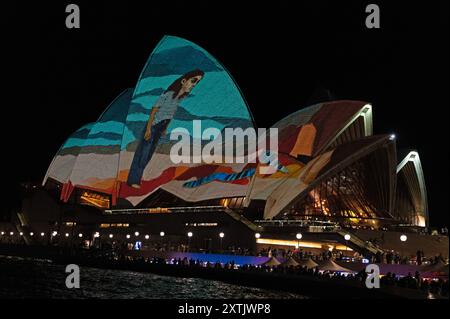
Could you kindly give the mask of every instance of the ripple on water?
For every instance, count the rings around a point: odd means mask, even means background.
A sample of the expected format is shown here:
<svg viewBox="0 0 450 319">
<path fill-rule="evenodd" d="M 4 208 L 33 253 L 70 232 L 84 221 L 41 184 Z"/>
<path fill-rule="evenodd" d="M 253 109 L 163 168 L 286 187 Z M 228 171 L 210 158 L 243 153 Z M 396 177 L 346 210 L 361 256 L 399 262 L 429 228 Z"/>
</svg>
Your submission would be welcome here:
<svg viewBox="0 0 450 319">
<path fill-rule="evenodd" d="M 67 289 L 65 285 L 66 274 L 64 266 L 52 264 L 47 261 L 36 261 L 21 259 L 0 257 L 0 298 L 98 298 L 102 299 L 121 298 L 145 298 L 160 299 L 164 298 L 177 299 L 195 298 L 204 299 L 208 298 L 227 299 L 259 298 L 286 299 L 302 299 L 306 297 L 289 293 L 235 285 L 214 281 L 196 278 L 184 278 L 161 276 L 149 273 L 142 273 L 130 271 L 97 269 L 86 267 L 81 267 L 80 289 Z"/>
</svg>

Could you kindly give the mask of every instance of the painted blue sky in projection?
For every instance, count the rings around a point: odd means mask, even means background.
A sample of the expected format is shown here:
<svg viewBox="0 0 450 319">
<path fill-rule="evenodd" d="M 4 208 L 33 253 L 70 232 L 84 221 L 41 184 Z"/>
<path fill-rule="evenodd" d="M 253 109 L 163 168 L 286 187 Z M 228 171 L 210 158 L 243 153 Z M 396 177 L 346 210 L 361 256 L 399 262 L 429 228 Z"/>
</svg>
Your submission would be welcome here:
<svg viewBox="0 0 450 319">
<path fill-rule="evenodd" d="M 226 70 L 207 52 L 192 42 L 177 37 L 165 36 L 154 50 L 144 68 L 135 89 L 126 122 L 128 128 L 132 135 L 125 133 L 122 142 L 122 149 L 135 140 L 144 128 L 151 109 L 158 99 L 160 94 L 166 90 L 170 85 L 182 75 L 196 69 L 202 70 L 206 74 L 190 95 L 181 101 L 178 109 L 167 131 L 177 127 L 183 127 L 192 132 L 192 120 L 201 119 L 207 125 L 221 129 L 225 127 L 248 127 L 253 125 L 249 111 L 236 85 Z"/>
<path fill-rule="evenodd" d="M 214 127 L 221 130 L 227 127 L 240 127 L 244 128 L 253 126 L 252 119 L 246 104 L 233 80 L 223 66 L 207 52 L 192 42 L 174 36 L 166 36 L 160 42 L 150 56 L 142 72 L 135 89 L 128 89 L 121 93 L 109 106 L 96 122 L 77 131 L 65 142 L 63 148 L 80 148 L 92 146 L 116 147 L 120 145 L 123 150 L 140 136 L 149 118 L 150 111 L 162 93 L 177 79 L 182 75 L 195 69 L 199 69 L 206 73 L 202 79 L 190 95 L 181 100 L 177 111 L 168 128 L 168 133 L 177 126 L 187 129 L 192 135 L 192 120 L 202 120 L 202 127 Z M 167 141 L 164 137 L 161 141 Z"/>
</svg>

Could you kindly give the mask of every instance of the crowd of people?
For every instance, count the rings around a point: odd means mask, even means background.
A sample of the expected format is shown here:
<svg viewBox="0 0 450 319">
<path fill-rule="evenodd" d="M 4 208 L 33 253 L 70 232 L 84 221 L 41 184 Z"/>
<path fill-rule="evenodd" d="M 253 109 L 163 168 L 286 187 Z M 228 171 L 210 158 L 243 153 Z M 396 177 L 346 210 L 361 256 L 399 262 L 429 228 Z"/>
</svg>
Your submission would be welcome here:
<svg viewBox="0 0 450 319">
<path fill-rule="evenodd" d="M 142 242 L 137 247 L 137 242 L 130 242 L 126 240 L 116 240 L 110 241 L 98 240 L 90 241 L 85 239 L 67 240 L 61 240 L 61 238 L 54 238 L 48 242 L 52 245 L 57 245 L 63 247 L 74 246 L 80 248 L 93 248 L 105 250 L 140 250 L 166 252 L 186 252 L 209 253 L 215 253 L 247 256 L 252 255 L 274 257 L 284 259 L 291 257 L 301 260 L 310 258 L 315 261 L 332 260 L 343 260 L 357 262 L 362 262 L 364 258 L 370 263 L 386 264 L 431 265 L 441 262 L 447 264 L 449 261 L 440 254 L 436 255 L 425 255 L 424 250 L 418 249 L 415 255 L 405 255 L 393 250 L 380 252 L 374 255 L 364 256 L 355 251 L 317 249 L 311 250 L 274 248 L 268 247 L 261 250 L 256 253 L 248 249 L 235 246 L 228 246 L 218 250 L 208 250 L 198 248 L 185 242 L 172 242 L 165 240 L 146 240 Z M 11 237 L 6 233 L 0 237 L 0 243 L 9 244 L 25 244 L 23 236 L 16 235 Z"/>
<path fill-rule="evenodd" d="M 293 250 L 267 247 L 269 248 L 260 250 L 258 254 L 260 256 L 274 257 L 284 259 L 291 257 L 298 259 L 307 259 L 309 258 L 315 261 L 320 261 L 332 259 L 335 260 L 343 260 L 356 262 L 360 262 L 364 259 L 371 263 L 384 264 L 401 264 L 416 265 L 420 266 L 425 265 L 433 265 L 441 262 L 445 264 L 448 264 L 448 259 L 444 258 L 442 254 L 438 254 L 433 256 L 425 256 L 423 250 L 418 250 L 415 256 L 405 256 L 392 250 L 368 256 L 364 256 L 355 251 L 329 250 L 324 250 L 306 251 L 302 249 L 295 249 Z"/>
<path fill-rule="evenodd" d="M 327 260 L 332 259 L 341 260 L 345 259 L 345 255 L 343 251 L 337 250 L 332 251 L 328 250 L 312 251 L 305 251 L 302 249 L 289 249 L 275 248 L 269 247 L 259 251 L 257 255 L 259 256 L 274 257 L 278 258 L 285 259 L 292 257 L 300 260 L 303 259 L 311 259 L 317 261 Z M 355 257 L 361 257 L 358 253 Z"/>
<path fill-rule="evenodd" d="M 209 268 L 248 272 L 260 272 L 276 274 L 284 274 L 296 276 L 308 276 L 326 280 L 342 280 L 360 282 L 363 286 L 368 276 L 364 269 L 358 272 L 351 272 L 325 271 L 320 269 L 320 265 L 309 269 L 307 266 L 295 265 L 286 266 L 282 264 L 276 266 L 247 264 L 242 265 L 238 265 L 233 261 L 225 263 L 204 261 L 197 259 L 180 258 L 166 259 L 158 257 L 146 258 L 139 257 L 121 256 L 121 260 L 126 260 L 132 262 L 136 262 L 198 268 Z M 380 278 L 380 283 L 381 287 L 394 286 L 411 289 L 419 289 L 426 293 L 436 296 L 449 297 L 449 284 L 448 279 L 423 279 L 418 271 L 413 276 L 410 272 L 407 276 L 399 276 L 394 273 L 389 272 Z"/>
<path fill-rule="evenodd" d="M 410 272 L 407 276 L 399 277 L 394 273 L 388 272 L 385 276 L 381 277 L 380 284 L 384 286 L 395 286 L 407 288 L 412 289 L 420 289 L 425 292 L 437 295 L 448 297 L 449 289 L 449 285 L 448 281 L 441 278 L 434 280 L 421 278 L 420 274 L 417 270 L 413 276 Z"/>
</svg>

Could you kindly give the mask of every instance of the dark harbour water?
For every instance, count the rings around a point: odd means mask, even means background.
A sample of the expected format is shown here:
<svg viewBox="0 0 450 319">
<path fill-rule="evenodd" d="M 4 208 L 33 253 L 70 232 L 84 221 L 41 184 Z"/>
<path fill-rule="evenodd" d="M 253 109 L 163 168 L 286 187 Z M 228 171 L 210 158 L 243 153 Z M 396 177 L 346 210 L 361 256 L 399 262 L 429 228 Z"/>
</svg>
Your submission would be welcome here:
<svg viewBox="0 0 450 319">
<path fill-rule="evenodd" d="M 60 298 L 64 299 L 77 298 L 98 298 L 102 299 L 121 298 L 126 299 L 131 298 L 180 299 L 193 298 L 208 299 L 212 298 L 229 299 L 243 298 L 304 299 L 304 296 L 283 292 L 273 291 L 256 288 L 244 287 L 213 281 L 195 278 L 177 278 L 137 272 L 117 270 L 107 270 L 84 267 L 80 267 L 80 289 L 68 289 L 65 285 L 66 274 L 65 266 L 53 264 L 47 261 L 29 260 L 18 258 L 0 257 L 0 298 Z"/>
</svg>

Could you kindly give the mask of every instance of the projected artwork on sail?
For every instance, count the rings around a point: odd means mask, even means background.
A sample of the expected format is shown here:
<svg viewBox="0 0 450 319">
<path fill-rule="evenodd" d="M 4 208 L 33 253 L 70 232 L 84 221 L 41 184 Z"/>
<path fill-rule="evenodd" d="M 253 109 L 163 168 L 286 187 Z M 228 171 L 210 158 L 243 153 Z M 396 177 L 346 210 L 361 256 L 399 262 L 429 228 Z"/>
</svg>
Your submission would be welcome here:
<svg viewBox="0 0 450 319">
<path fill-rule="evenodd" d="M 113 206 L 121 199 L 135 206 L 159 188 L 163 189 L 187 201 L 194 201 L 232 196 L 244 196 L 249 182 L 254 173 L 256 164 L 240 163 L 194 159 L 187 163 L 174 163 L 170 158 L 170 151 L 177 141 L 169 138 L 173 130 L 183 130 L 185 136 L 200 148 L 216 138 L 212 135 L 209 140 L 196 135 L 192 124 L 199 121 L 204 128 L 213 128 L 220 132 L 227 128 L 254 128 L 252 117 L 242 96 L 234 81 L 220 63 L 204 50 L 198 46 L 181 38 L 166 36 L 160 42 L 150 56 L 139 78 L 135 90 L 127 90 L 114 100 L 108 108 L 96 122 L 82 128 L 69 138 L 55 156 L 43 182 L 50 178 L 63 184 L 64 193 L 63 200 L 67 201 L 75 187 L 110 194 Z M 220 148 L 233 147 L 219 144 Z"/>
<path fill-rule="evenodd" d="M 170 158 L 170 151 L 176 141 L 170 139 L 170 133 L 175 129 L 182 129 L 189 134 L 192 144 L 205 145 L 205 141 L 193 133 L 193 121 L 200 121 L 203 128 L 215 128 L 222 131 L 226 128 L 240 127 L 244 129 L 253 126 L 252 119 L 246 104 L 233 80 L 221 64 L 202 48 L 188 41 L 175 37 L 164 37 L 151 55 L 139 79 L 131 101 L 125 124 L 126 132 L 122 138 L 118 180 L 116 187 L 117 197 L 125 199 L 135 205 L 160 187 L 184 200 L 193 201 L 230 196 L 243 196 L 252 174 L 237 174 L 248 168 L 245 163 L 207 163 L 203 160 L 193 160 L 189 163 L 173 163 Z"/>
<path fill-rule="evenodd" d="M 128 89 L 121 93 L 106 109 L 96 122 L 83 126 L 68 138 L 62 146 L 54 158 L 50 166 L 44 179 L 44 185 L 49 178 L 57 181 L 63 184 L 61 195 L 62 200 L 67 201 L 71 195 L 75 186 L 83 189 L 96 191 L 101 193 L 112 194 L 115 188 L 118 171 L 119 156 L 123 133 L 125 128 L 124 125 L 132 93 L 132 90 Z"/>
</svg>

